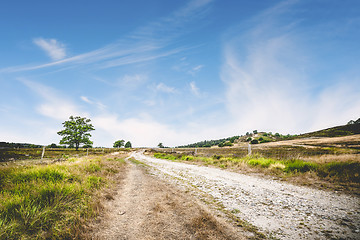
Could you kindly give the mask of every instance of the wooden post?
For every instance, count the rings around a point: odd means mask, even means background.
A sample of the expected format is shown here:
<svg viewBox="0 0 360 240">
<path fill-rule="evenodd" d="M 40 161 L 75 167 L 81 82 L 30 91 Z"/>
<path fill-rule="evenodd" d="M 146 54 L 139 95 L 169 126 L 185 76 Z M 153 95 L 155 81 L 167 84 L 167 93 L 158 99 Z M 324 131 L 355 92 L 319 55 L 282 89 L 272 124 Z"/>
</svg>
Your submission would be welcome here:
<svg viewBox="0 0 360 240">
<path fill-rule="evenodd" d="M 248 155 L 250 156 L 252 153 L 251 145 L 249 142 L 248 147 Z"/>
<path fill-rule="evenodd" d="M 45 153 L 45 147 L 44 145 L 41 157 L 41 159 L 42 161 Z"/>
</svg>

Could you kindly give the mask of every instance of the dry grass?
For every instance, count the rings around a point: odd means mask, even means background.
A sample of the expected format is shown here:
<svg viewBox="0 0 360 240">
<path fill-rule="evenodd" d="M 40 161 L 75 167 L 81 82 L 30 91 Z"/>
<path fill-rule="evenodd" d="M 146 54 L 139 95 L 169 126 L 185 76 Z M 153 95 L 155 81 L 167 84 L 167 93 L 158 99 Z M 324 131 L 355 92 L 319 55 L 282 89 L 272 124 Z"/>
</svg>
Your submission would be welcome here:
<svg viewBox="0 0 360 240">
<path fill-rule="evenodd" d="M 333 162 L 350 162 L 348 161 L 355 162 L 360 162 L 360 154 L 344 154 L 340 155 L 324 155 L 308 157 L 303 158 L 303 160 L 308 161 L 319 163 L 321 164 Z"/>
<path fill-rule="evenodd" d="M 111 185 L 117 177 L 113 176 L 122 169 L 124 165 L 124 161 L 119 159 L 100 157 L 88 157 L 90 158 L 74 159 L 65 162 L 48 165 L 30 165 L 11 167 L 0 167 L 0 239 L 74 239 L 87 238 L 87 222 L 91 219 L 95 218 L 103 209 L 101 201 L 101 196 L 102 190 Z M 112 168 L 117 171 L 107 171 Z"/>
</svg>

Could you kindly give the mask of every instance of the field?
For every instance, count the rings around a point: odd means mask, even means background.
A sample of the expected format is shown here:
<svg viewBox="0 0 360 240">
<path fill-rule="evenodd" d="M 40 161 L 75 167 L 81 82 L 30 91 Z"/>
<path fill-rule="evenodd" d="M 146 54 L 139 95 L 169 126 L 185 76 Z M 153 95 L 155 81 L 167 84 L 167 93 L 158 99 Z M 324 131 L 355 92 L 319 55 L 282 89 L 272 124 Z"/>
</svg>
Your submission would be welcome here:
<svg viewBox="0 0 360 240">
<path fill-rule="evenodd" d="M 298 184 L 316 187 L 326 189 L 341 190 L 355 194 L 359 194 L 360 184 L 360 135 L 353 135 L 344 137 L 324 138 L 300 139 L 252 145 L 250 156 L 248 147 L 240 144 L 234 147 L 224 147 L 181 149 L 157 149 L 152 152 L 155 157 L 165 159 L 176 161 L 181 161 L 205 165 L 210 165 L 229 170 L 250 173 L 268 175 Z"/>
<path fill-rule="evenodd" d="M 96 148 L 82 149 L 80 148 L 77 152 L 75 149 L 59 148 L 45 148 L 44 161 L 50 160 L 54 161 L 55 160 L 65 160 L 71 157 L 79 157 L 89 155 L 101 155 L 112 152 L 117 151 L 117 149 L 111 148 Z M 0 162 L 12 162 L 22 160 L 37 160 L 41 159 L 43 148 L 0 148 Z"/>
<path fill-rule="evenodd" d="M 7 162 L 0 167 L 0 239 L 72 239 L 87 238 L 87 227 L 93 218 L 98 215 L 102 207 L 99 199 L 102 192 L 121 180 L 121 174 L 124 170 L 125 164 L 124 160 L 118 156 L 90 155 L 86 157 L 79 157 L 71 155 L 72 151 L 57 150 L 52 152 L 52 157 L 67 156 L 62 162 L 53 162 L 49 159 L 39 162 L 33 160 L 21 161 L 20 166 L 17 161 Z M 32 157 L 38 157 L 36 151 L 26 149 L 20 151 L 17 156 L 27 154 Z M 14 150 L 5 152 L 15 154 Z"/>
</svg>

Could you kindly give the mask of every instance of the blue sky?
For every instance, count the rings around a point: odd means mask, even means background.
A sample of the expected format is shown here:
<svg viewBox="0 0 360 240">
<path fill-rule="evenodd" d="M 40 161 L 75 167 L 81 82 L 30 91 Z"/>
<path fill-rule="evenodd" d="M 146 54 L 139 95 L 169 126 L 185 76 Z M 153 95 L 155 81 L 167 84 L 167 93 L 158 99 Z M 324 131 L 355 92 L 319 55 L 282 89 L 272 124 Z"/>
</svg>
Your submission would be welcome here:
<svg viewBox="0 0 360 240">
<path fill-rule="evenodd" d="M 61 137 L 55 133 L 63 128 L 61 124 L 71 115 L 85 116 L 91 119 L 96 130 L 92 133 L 95 146 L 110 146 L 118 139 L 130 140 L 134 146 L 155 146 L 160 142 L 167 146 L 175 146 L 208 139 L 214 139 L 243 134 L 253 130 L 298 134 L 342 124 L 360 117 L 360 2 L 356 0 L 339 1 L 335 0 L 268 1 L 232 0 L 185 0 L 173 1 L 163 0 L 145 1 L 141 0 L 105 1 L 35 1 L 15 0 L 1 3 L 0 14 L 1 43 L 0 52 L 0 141 L 43 144 L 58 143 Z"/>
</svg>

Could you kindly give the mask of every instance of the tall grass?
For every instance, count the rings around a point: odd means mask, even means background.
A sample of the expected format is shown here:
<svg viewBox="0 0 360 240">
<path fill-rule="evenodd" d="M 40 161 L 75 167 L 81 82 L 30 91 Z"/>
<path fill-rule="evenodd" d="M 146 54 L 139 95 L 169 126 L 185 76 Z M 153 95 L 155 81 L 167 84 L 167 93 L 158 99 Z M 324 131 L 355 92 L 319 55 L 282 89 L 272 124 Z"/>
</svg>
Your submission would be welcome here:
<svg viewBox="0 0 360 240">
<path fill-rule="evenodd" d="M 43 166 L 11 167 L 4 167 L 0 168 L 0 239 L 76 239 L 81 238 L 84 229 L 83 226 L 84 221 L 95 216 L 96 212 L 93 207 L 93 203 L 97 190 L 102 188 L 109 180 L 109 176 L 114 173 L 107 171 L 110 167 L 119 168 L 124 163 L 119 161 L 105 160 L 99 157 L 96 159 L 84 159 L 55 165 Z"/>
<path fill-rule="evenodd" d="M 224 168 L 228 168 L 247 165 L 247 167 L 252 168 L 269 169 L 271 173 L 282 173 L 290 175 L 297 174 L 302 174 L 308 172 L 312 172 L 322 178 L 325 178 L 340 182 L 345 182 L 360 183 L 360 162 L 349 161 L 320 163 L 307 161 L 296 159 L 281 160 L 277 159 L 262 157 L 261 155 L 257 154 L 250 156 L 242 157 L 238 158 L 234 157 L 226 157 L 218 155 L 214 155 L 213 157 L 204 157 L 181 155 L 177 154 L 155 153 L 154 156 L 158 158 L 171 160 L 174 161 L 189 161 L 201 163 L 205 165 L 212 165 Z"/>
</svg>

